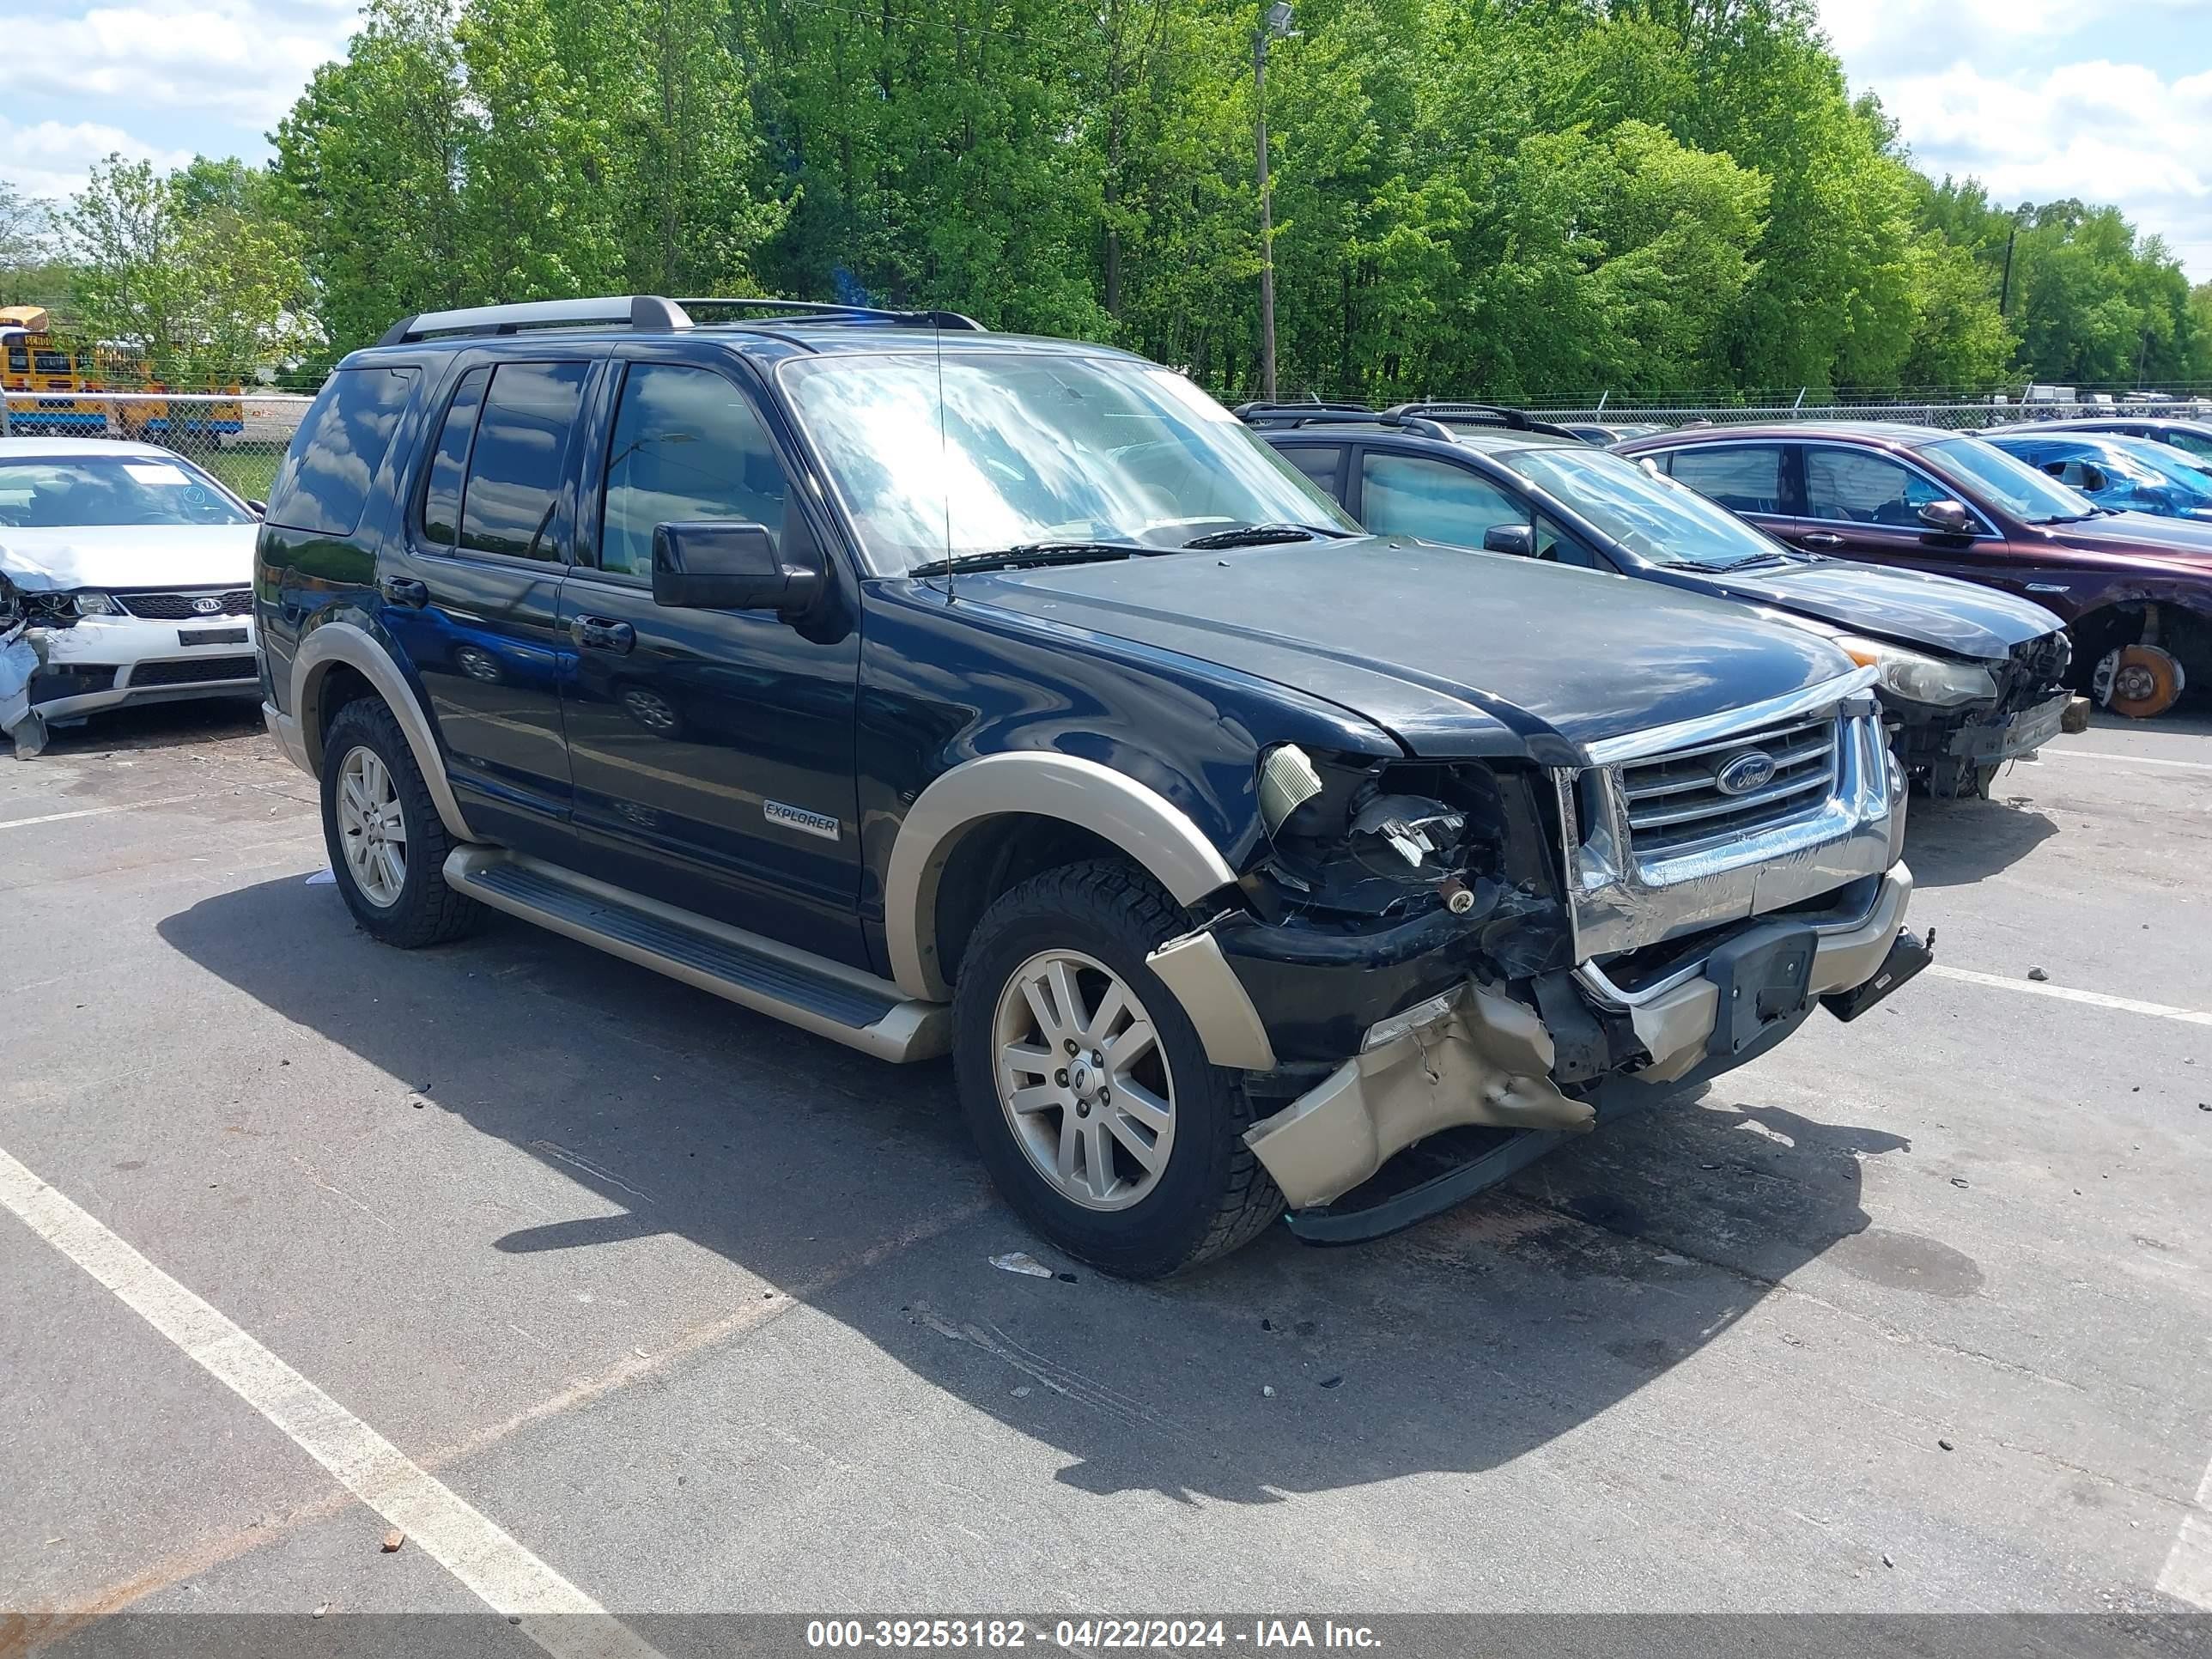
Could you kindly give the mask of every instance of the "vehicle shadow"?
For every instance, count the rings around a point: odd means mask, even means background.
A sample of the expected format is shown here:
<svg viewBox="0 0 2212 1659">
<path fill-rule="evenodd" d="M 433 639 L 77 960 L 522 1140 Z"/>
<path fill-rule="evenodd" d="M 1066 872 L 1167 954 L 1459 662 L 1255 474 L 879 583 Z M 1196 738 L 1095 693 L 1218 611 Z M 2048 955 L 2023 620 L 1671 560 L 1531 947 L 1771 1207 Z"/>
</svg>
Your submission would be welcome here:
<svg viewBox="0 0 2212 1659">
<path fill-rule="evenodd" d="M 1253 1504 L 1431 1471 L 1477 1472 L 1511 1462 L 1613 1407 L 1730 1328 L 1802 1265 L 1832 1251 L 1851 1271 L 1938 1295 L 1969 1294 L 1979 1277 L 1936 1244 L 1869 1231 L 1859 1160 L 1910 1149 L 1899 1137 L 1789 1111 L 1741 1078 L 1607 1126 L 1456 1211 L 1380 1243 L 1320 1251 L 1277 1232 L 1226 1261 L 1164 1285 L 1126 1285 L 1060 1259 L 990 1198 L 955 1108 L 949 1066 L 890 1067 L 530 927 L 497 919 L 476 939 L 420 954 L 386 950 L 355 931 L 333 890 L 292 877 L 211 896 L 159 924 L 169 945 L 283 1017 L 419 1091 L 431 1104 L 560 1170 L 620 1213 L 555 1219 L 500 1235 L 422 1240 L 424 1260 L 605 1249 L 666 1233 L 720 1255 L 851 1329 L 933 1387 L 1062 1453 L 1060 1483 L 1091 1493 L 1138 1490 Z M 992 1271 L 989 1255 L 1020 1249 L 1073 1276 L 1073 1284 Z"/>
<path fill-rule="evenodd" d="M 1935 888 L 1969 884 L 2013 866 L 2058 831 L 2057 823 L 2020 793 L 2007 794 L 2008 774 L 2003 774 L 1992 784 L 1992 799 L 1936 801 L 1916 796 L 1909 805 L 1905 854 L 1918 887 Z"/>
</svg>

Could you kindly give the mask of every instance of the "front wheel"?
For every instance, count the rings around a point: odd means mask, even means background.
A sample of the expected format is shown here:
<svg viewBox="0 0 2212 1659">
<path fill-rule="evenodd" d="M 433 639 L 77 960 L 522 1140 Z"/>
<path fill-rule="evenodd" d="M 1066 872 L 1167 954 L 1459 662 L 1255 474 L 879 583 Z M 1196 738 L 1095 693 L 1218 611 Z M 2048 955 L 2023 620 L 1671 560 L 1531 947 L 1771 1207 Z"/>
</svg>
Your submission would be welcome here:
<svg viewBox="0 0 2212 1659">
<path fill-rule="evenodd" d="M 1242 1138 L 1253 1116 L 1237 1073 L 1212 1066 L 1180 1003 L 1146 964 L 1146 956 L 1188 925 L 1173 899 L 1140 872 L 1117 861 L 1097 860 L 1048 871 L 1004 894 L 979 922 L 961 964 L 954 1005 L 956 1070 L 963 1110 L 994 1182 L 1023 1218 L 1065 1252 L 1125 1278 L 1160 1278 L 1234 1249 L 1258 1235 L 1281 1210 L 1281 1196 Z"/>
</svg>

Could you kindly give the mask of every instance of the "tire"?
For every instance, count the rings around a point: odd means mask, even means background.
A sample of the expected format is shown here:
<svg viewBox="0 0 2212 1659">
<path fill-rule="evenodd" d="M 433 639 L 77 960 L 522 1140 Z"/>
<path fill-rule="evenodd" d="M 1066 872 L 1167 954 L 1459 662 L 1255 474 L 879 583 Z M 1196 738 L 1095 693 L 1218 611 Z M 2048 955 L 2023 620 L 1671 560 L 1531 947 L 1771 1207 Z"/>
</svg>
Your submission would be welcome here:
<svg viewBox="0 0 2212 1659">
<path fill-rule="evenodd" d="M 1255 1115 L 1237 1072 L 1212 1066 L 1180 1003 L 1145 963 L 1149 951 L 1188 928 L 1184 911 L 1149 877 L 1120 860 L 1095 860 L 1049 870 L 1003 894 L 978 921 L 961 964 L 953 1006 L 955 1069 L 962 1107 L 988 1172 L 1012 1208 L 1057 1248 L 1111 1274 L 1137 1279 L 1164 1277 L 1230 1251 L 1255 1238 L 1282 1212 L 1282 1196 L 1242 1138 Z M 1004 1061 L 1060 1049 L 1021 983 L 1048 981 L 1047 962 L 1065 967 L 1097 1045 L 1079 1049 L 1068 1068 Z M 1072 1110 L 1080 1170 L 1068 1179 L 1047 1171 L 1045 1159 L 1066 1160 Z M 1131 1005 L 1147 1017 L 1152 1042 L 1121 1042 L 1134 1025 Z M 1004 1100 L 1017 1094 L 1064 1103 L 1018 1112 Z M 1115 981 L 1126 996 L 1121 1015 L 1107 1013 L 1105 991 Z M 1144 1170 L 1130 1148 L 1148 1137 L 1158 1164 Z M 1146 1130 L 1163 1099 L 1170 1108 L 1164 1134 Z M 1089 1068 L 1094 1054 L 1109 1059 L 1103 1073 Z"/>
<path fill-rule="evenodd" d="M 463 937 L 483 921 L 483 906 L 446 884 L 441 869 L 455 842 L 444 826 L 397 720 L 381 700 L 367 696 L 344 705 L 325 736 L 320 790 L 326 849 L 339 891 L 362 930 L 383 943 L 411 950 Z M 392 861 L 362 858 L 363 815 L 341 798 L 349 781 L 388 785 L 389 804 L 383 787 L 372 787 L 383 828 L 378 832 L 388 845 L 396 840 L 401 879 L 391 883 Z M 386 884 L 381 892 L 364 884 Z"/>
</svg>

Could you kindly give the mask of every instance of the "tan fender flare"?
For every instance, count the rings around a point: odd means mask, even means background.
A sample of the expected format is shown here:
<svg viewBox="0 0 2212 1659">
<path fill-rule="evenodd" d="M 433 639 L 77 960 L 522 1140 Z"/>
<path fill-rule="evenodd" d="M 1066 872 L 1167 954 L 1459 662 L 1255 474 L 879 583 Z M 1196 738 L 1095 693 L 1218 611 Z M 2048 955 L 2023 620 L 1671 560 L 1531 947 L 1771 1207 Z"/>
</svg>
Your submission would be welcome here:
<svg viewBox="0 0 2212 1659">
<path fill-rule="evenodd" d="M 1140 781 L 1094 761 L 1041 750 L 1018 750 L 983 757 L 957 765 L 927 785 L 908 811 L 896 834 L 885 880 L 884 930 L 893 979 L 908 996 L 939 1002 L 951 995 L 937 959 L 938 883 L 946 862 L 967 834 L 991 818 L 1014 814 L 1036 816 L 1082 826 L 1117 846 L 1150 872 L 1179 903 L 1188 905 L 1235 881 L 1236 875 L 1216 847 L 1182 810 Z"/>
<path fill-rule="evenodd" d="M 380 696 L 399 726 L 446 830 L 459 841 L 476 841 L 452 789 L 436 738 L 425 713 L 396 662 L 379 640 L 354 623 L 331 620 L 312 629 L 303 637 L 292 662 L 289 703 L 301 753 L 309 770 L 319 778 L 323 766 L 320 691 L 331 669 L 342 663 L 361 672 Z"/>
</svg>

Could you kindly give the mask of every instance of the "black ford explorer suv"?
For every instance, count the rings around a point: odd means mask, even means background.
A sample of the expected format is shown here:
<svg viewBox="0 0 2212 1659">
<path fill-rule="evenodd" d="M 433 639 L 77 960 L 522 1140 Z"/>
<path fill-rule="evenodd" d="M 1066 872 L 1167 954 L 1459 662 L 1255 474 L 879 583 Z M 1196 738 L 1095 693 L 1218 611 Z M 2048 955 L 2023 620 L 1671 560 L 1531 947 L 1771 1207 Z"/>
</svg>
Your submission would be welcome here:
<svg viewBox="0 0 2212 1659">
<path fill-rule="evenodd" d="M 1863 670 L 1823 639 L 1728 604 L 1546 564 L 1368 537 L 1246 428 L 1178 374 L 1111 349 L 983 333 L 959 318 L 639 296 L 425 314 L 343 362 L 307 415 L 274 486 L 256 571 L 269 726 L 320 786 L 328 847 L 344 902 L 372 936 L 408 947 L 452 939 L 492 906 L 892 1061 L 952 1054 L 962 1103 L 996 1184 L 1038 1230 L 1071 1254 L 1130 1276 L 1166 1273 L 1249 1239 L 1284 1211 L 1308 1237 L 1364 1237 L 1440 1208 L 1618 1107 L 1741 1063 L 1788 1035 L 1819 1000 L 1849 1018 L 1925 963 L 1904 916 L 1903 798 Z"/>
<path fill-rule="evenodd" d="M 1513 409 L 1426 403 L 1379 411 L 1253 404 L 1238 411 L 1369 529 L 1561 562 L 1746 602 L 1832 638 L 1856 662 L 1874 667 L 1893 744 L 1911 781 L 1938 798 L 1984 797 L 2003 763 L 2031 757 L 2077 711 L 2063 684 L 2071 649 L 2059 618 L 2036 603 L 1943 576 L 1850 561 L 1786 545 L 1664 475 L 1591 450 L 1573 428 L 1547 424 Z"/>
</svg>

